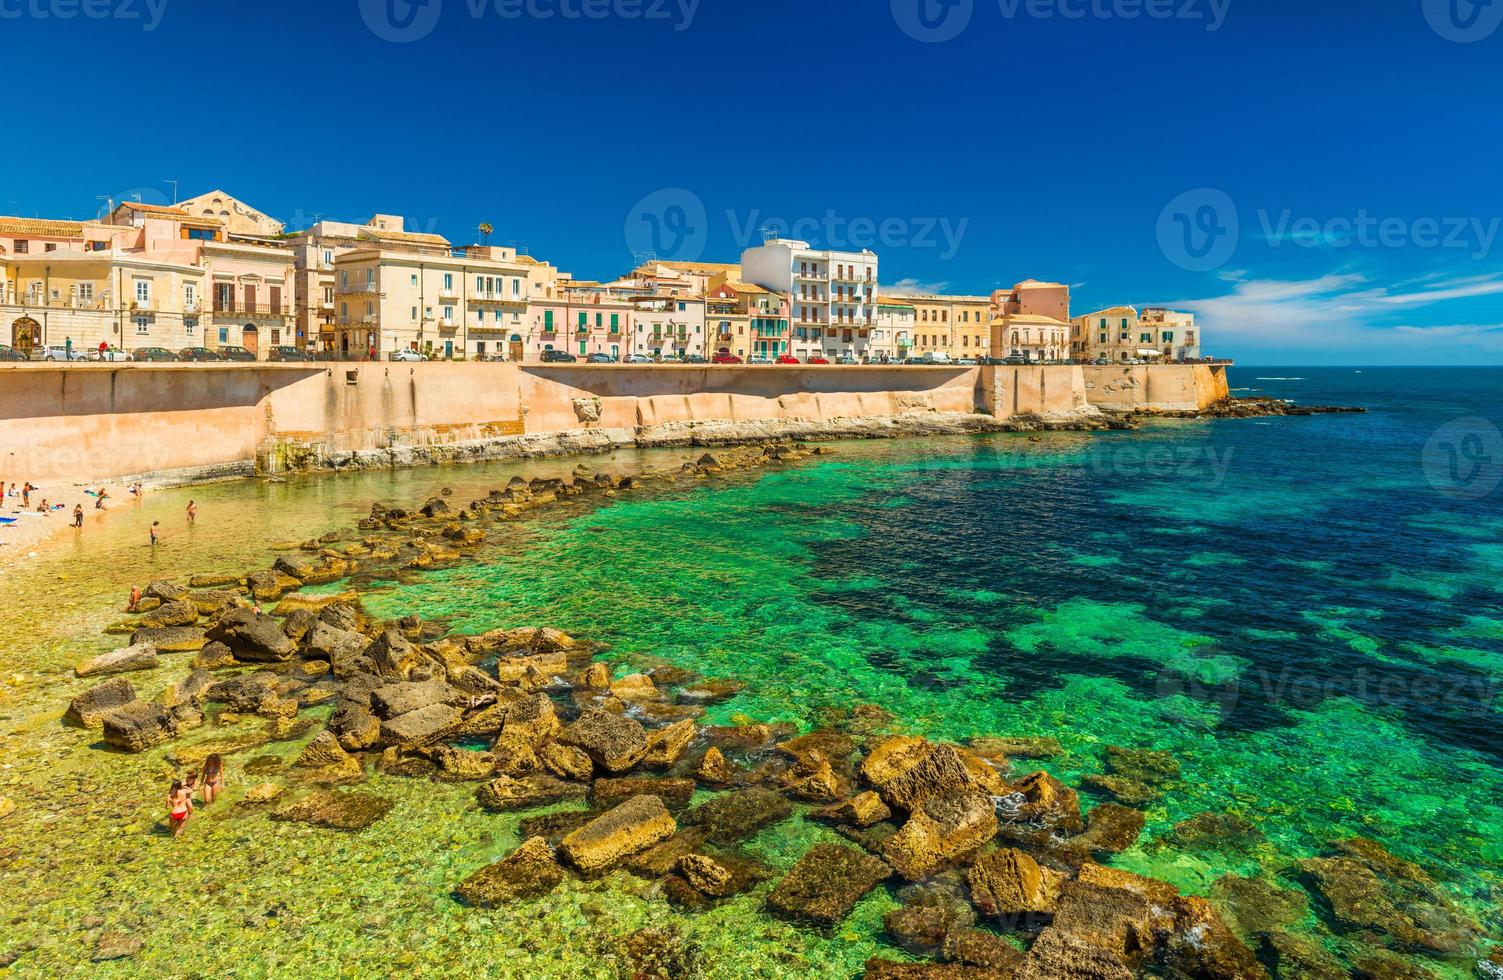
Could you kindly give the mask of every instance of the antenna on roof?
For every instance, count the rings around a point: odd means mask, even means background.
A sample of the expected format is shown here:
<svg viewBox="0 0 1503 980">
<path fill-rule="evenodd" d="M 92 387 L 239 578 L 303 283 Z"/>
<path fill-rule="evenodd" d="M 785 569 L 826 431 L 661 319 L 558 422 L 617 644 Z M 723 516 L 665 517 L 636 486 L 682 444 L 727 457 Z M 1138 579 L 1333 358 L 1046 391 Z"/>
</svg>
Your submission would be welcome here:
<svg viewBox="0 0 1503 980">
<path fill-rule="evenodd" d="M 102 210 L 96 212 L 96 219 L 103 217 L 103 215 L 112 213 L 114 209 L 113 198 L 109 195 L 96 195 L 96 199 L 105 203 Z"/>
<path fill-rule="evenodd" d="M 779 237 L 779 233 L 777 227 L 773 225 L 764 225 L 758 230 L 761 232 L 764 244 Z"/>
<path fill-rule="evenodd" d="M 173 188 L 173 197 L 172 201 L 174 208 L 178 203 L 178 189 L 179 181 L 176 179 L 163 179 L 163 184 L 171 184 Z"/>
<path fill-rule="evenodd" d="M 130 195 L 135 201 L 137 203 L 141 203 L 142 199 L 142 194 L 138 192 L 134 192 Z"/>
</svg>

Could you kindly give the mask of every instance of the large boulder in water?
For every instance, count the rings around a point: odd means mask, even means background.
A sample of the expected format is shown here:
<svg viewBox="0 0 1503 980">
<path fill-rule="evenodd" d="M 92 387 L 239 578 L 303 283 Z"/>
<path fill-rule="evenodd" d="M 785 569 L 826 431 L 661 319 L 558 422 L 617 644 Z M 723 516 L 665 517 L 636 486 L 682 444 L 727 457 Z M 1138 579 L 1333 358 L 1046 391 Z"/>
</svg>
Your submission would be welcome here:
<svg viewBox="0 0 1503 980">
<path fill-rule="evenodd" d="M 481 806 L 496 813 L 533 808 L 573 799 L 582 799 L 586 788 L 578 784 L 566 782 L 545 774 L 534 774 L 520 778 L 501 776 L 480 787 L 476 795 Z"/>
<path fill-rule="evenodd" d="M 458 707 L 468 702 L 468 697 L 455 690 L 442 680 L 421 681 L 389 683 L 372 691 L 370 700 L 372 709 L 380 718 L 389 719 L 435 705 L 447 705 Z"/>
<path fill-rule="evenodd" d="M 980 758 L 957 746 L 931 743 L 923 739 L 895 736 L 880 743 L 862 762 L 861 773 L 889 805 L 905 811 L 912 811 L 930 797 L 982 793 L 988 796 L 1000 796 L 1006 791 L 1005 784 L 995 770 Z"/>
<path fill-rule="evenodd" d="M 132 645 L 147 644 L 155 648 L 158 653 L 202 651 L 209 642 L 204 629 L 191 626 L 179 626 L 177 627 L 145 628 L 134 631 L 131 636 Z"/>
<path fill-rule="evenodd" d="M 198 617 L 198 609 L 194 602 L 185 599 L 164 603 L 156 609 L 145 614 L 140 621 L 142 628 L 156 628 L 193 625 Z"/>
<path fill-rule="evenodd" d="M 990 796 L 975 793 L 961 796 L 930 796 L 917 807 L 898 832 L 880 843 L 880 852 L 906 879 L 916 881 L 926 877 L 947 863 L 976 851 L 996 835 L 998 824 Z"/>
<path fill-rule="evenodd" d="M 565 837 L 559 851 L 574 866 L 587 873 L 603 872 L 639 852 L 672 836 L 678 827 L 660 798 L 645 795 L 632 798 Z"/>
<path fill-rule="evenodd" d="M 436 703 L 383 721 L 381 728 L 381 741 L 388 745 L 411 746 L 426 745 L 440 740 L 457 730 L 462 720 L 462 712 L 457 708 L 443 703 Z"/>
<path fill-rule="evenodd" d="M 1111 951 L 1052 927 L 1044 930 L 1035 941 L 1014 976 L 1014 980 L 1131 980 L 1135 975 L 1122 960 Z"/>
<path fill-rule="evenodd" d="M 238 660 L 249 662 L 282 662 L 292 659 L 296 652 L 295 644 L 287 636 L 276 619 L 268 615 L 245 609 L 236 609 L 226 612 L 209 631 L 208 639 L 226 644 Z"/>
<path fill-rule="evenodd" d="M 596 765 L 607 772 L 616 773 L 628 770 L 637 764 L 645 755 L 648 745 L 646 733 L 640 723 L 628 717 L 600 710 L 591 710 L 562 730 L 557 739 L 561 744 L 575 746 L 589 755 Z"/>
<path fill-rule="evenodd" d="M 105 713 L 124 706 L 136 700 L 136 693 L 130 682 L 122 677 L 115 677 L 80 694 L 71 701 L 64 717 L 65 723 L 86 728 L 101 726 Z"/>
<path fill-rule="evenodd" d="M 564 869 L 558 865 L 546 840 L 541 837 L 532 837 L 523 842 L 518 848 L 501 860 L 486 866 L 471 874 L 457 889 L 458 895 L 469 904 L 481 907 L 494 907 L 510 901 L 540 897 L 552 891 L 565 877 Z"/>
<path fill-rule="evenodd" d="M 779 794 L 761 787 L 752 787 L 719 795 L 691 809 L 684 814 L 684 823 L 701 828 L 710 841 L 721 844 L 732 844 L 751 836 L 766 827 L 790 817 L 793 812 L 792 804 Z"/>
<path fill-rule="evenodd" d="M 386 815 L 393 805 L 392 801 L 369 794 L 337 791 L 317 791 L 302 799 L 282 805 L 270 815 L 272 820 L 299 822 L 317 826 L 343 830 L 363 830 Z"/>
<path fill-rule="evenodd" d="M 104 741 L 110 745 L 129 752 L 140 752 L 171 739 L 176 733 L 173 713 L 162 705 L 138 699 L 105 714 L 102 719 Z"/>
<path fill-rule="evenodd" d="M 379 742 L 381 733 L 381 721 L 365 705 L 349 701 L 342 701 L 329 718 L 328 729 L 337 739 L 342 748 L 351 752 L 373 747 Z"/>
<path fill-rule="evenodd" d="M 1050 869 L 1041 867 L 1032 857 L 1016 849 L 1002 848 L 983 855 L 970 867 L 967 876 L 973 903 L 984 914 L 1008 920 L 1021 916 L 1052 915 L 1057 904 L 1064 876 Z"/>
</svg>

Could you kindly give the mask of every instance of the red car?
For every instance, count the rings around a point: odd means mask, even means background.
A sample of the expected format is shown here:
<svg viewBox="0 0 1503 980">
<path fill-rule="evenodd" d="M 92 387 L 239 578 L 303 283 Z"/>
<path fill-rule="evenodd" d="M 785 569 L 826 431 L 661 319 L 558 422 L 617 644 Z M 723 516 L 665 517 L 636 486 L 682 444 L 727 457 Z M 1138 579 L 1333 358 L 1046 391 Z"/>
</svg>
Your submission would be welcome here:
<svg viewBox="0 0 1503 980">
<path fill-rule="evenodd" d="M 815 355 L 807 359 L 806 363 L 810 365 L 829 365 L 830 363 L 825 357 Z"/>
<path fill-rule="evenodd" d="M 791 355 L 785 354 L 777 357 L 775 363 L 779 365 L 796 365 L 800 363 L 798 359 Z"/>
<path fill-rule="evenodd" d="M 711 360 L 711 364 L 722 365 L 735 365 L 744 363 L 742 358 L 727 352 L 722 352 L 714 355 Z"/>
</svg>

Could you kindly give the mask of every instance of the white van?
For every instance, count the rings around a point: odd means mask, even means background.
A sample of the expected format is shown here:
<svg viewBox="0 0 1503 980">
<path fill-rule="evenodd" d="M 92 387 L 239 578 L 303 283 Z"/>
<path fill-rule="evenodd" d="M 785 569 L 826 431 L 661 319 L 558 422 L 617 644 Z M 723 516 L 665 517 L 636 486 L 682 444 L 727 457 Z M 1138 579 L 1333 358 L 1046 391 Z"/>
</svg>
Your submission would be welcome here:
<svg viewBox="0 0 1503 980">
<path fill-rule="evenodd" d="M 934 351 L 926 353 L 920 357 L 919 363 L 929 365 L 947 365 L 953 363 L 951 356 L 946 352 Z"/>
</svg>

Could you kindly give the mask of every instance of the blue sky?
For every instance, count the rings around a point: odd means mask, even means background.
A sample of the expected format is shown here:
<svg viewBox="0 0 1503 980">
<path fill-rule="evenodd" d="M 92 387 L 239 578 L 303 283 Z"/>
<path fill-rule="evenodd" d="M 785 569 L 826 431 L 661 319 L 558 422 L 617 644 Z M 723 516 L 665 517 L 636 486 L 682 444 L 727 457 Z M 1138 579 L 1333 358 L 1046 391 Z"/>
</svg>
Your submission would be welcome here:
<svg viewBox="0 0 1503 980">
<path fill-rule="evenodd" d="M 883 282 L 980 294 L 1027 277 L 1071 282 L 1076 314 L 1116 303 L 1173 304 L 1201 314 L 1208 351 L 1254 363 L 1503 363 L 1503 180 L 1499 180 L 1503 0 L 1473 6 L 1470 0 L 756 0 L 258 0 L 0 0 L 0 43 L 13 84 L 0 175 L 0 212 L 90 217 L 100 195 L 169 201 L 174 177 L 184 197 L 219 187 L 294 225 L 392 212 L 458 242 L 473 240 L 478 222 L 583 278 L 616 276 L 640 254 L 733 261 L 769 227 L 836 248 L 868 245 L 881 254 Z"/>
</svg>

